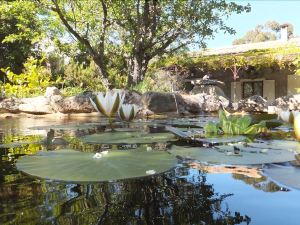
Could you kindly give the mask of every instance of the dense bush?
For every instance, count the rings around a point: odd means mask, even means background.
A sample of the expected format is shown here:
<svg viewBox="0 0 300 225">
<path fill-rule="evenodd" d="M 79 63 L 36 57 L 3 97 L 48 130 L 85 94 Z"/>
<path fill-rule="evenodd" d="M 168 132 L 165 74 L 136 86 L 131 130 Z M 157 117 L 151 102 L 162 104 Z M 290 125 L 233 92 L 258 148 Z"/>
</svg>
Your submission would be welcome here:
<svg viewBox="0 0 300 225">
<path fill-rule="evenodd" d="M 52 85 L 51 78 L 51 73 L 46 67 L 42 65 L 44 59 L 35 59 L 30 56 L 24 64 L 24 68 L 21 74 L 17 74 L 13 73 L 10 68 L 2 69 L 0 70 L 6 74 L 7 80 L 2 84 L 4 87 L 6 96 L 22 97 L 35 96 L 39 95 L 44 94 L 46 88 Z"/>
</svg>

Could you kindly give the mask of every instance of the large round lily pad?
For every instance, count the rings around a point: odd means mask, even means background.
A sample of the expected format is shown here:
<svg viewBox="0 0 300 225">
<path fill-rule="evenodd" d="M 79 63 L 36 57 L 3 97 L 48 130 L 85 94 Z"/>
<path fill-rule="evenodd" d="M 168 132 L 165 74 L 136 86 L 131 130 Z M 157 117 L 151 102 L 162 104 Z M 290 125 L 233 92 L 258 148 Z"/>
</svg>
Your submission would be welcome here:
<svg viewBox="0 0 300 225">
<path fill-rule="evenodd" d="M 110 181 L 115 180 L 139 177 L 146 176 L 150 174 L 160 173 L 168 170 L 176 165 L 176 158 L 167 152 L 157 151 L 152 151 L 148 152 L 144 150 L 118 151 L 110 151 L 98 159 L 93 157 L 95 153 L 85 153 L 73 150 L 57 150 L 59 151 L 45 152 L 39 152 L 38 154 L 25 156 L 18 160 L 16 165 L 18 169 L 28 174 L 39 177 L 49 179 L 66 181 L 85 182 Z"/>
<path fill-rule="evenodd" d="M 108 122 L 105 122 L 101 123 L 72 123 L 56 125 L 44 126 L 38 126 L 29 128 L 29 129 L 36 130 L 47 130 L 51 129 L 56 130 L 80 130 L 91 129 L 95 129 L 102 126 L 107 126 L 108 124 Z"/>
<path fill-rule="evenodd" d="M 266 149 L 288 150 L 293 151 L 300 152 L 300 143 L 296 141 L 277 140 L 272 140 L 272 141 L 263 142 L 259 143 L 248 143 L 249 146 L 257 148 Z"/>
<path fill-rule="evenodd" d="M 300 189 L 300 168 L 291 166 L 270 165 L 269 165 L 263 169 L 264 174 L 267 176 L 280 183 L 287 186 Z"/>
<path fill-rule="evenodd" d="M 295 159 L 295 156 L 293 152 L 285 150 L 266 150 L 255 148 L 245 147 L 239 146 L 238 150 L 232 146 L 218 146 L 218 148 L 205 148 L 189 147 L 185 147 L 173 146 L 169 153 L 186 158 L 194 159 L 202 162 L 206 162 L 214 164 L 219 164 L 242 165 L 251 165 L 271 163 L 275 163 L 291 161 Z"/>
<path fill-rule="evenodd" d="M 27 142 L 12 142 L 10 143 L 0 144 L 0 149 L 9 148 L 15 148 L 22 147 L 31 143 Z"/>
<path fill-rule="evenodd" d="M 175 136 L 173 134 L 169 133 L 154 133 L 132 132 L 107 132 L 105 133 L 95 134 L 84 136 L 82 139 L 83 142 L 91 144 L 118 144 L 125 143 L 129 144 L 140 143 L 147 143 L 164 142 L 168 141 L 175 140 Z"/>
<path fill-rule="evenodd" d="M 213 144 L 219 144 L 232 143 L 241 142 L 245 140 L 246 138 L 245 136 L 239 135 L 232 135 L 234 136 L 227 135 L 221 135 L 223 136 L 218 136 L 202 138 L 197 139 L 200 140 L 206 143 Z"/>
</svg>

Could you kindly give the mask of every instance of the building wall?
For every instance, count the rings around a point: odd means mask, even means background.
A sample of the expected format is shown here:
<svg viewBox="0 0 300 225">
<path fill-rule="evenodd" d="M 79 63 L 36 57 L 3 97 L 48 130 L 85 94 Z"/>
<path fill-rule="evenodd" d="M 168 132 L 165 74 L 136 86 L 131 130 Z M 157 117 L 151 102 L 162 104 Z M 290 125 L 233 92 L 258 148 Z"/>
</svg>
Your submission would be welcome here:
<svg viewBox="0 0 300 225">
<path fill-rule="evenodd" d="M 300 90 L 300 76 L 294 75 L 289 75 L 288 78 L 288 95 L 295 94 L 297 94 L 297 89 Z"/>
<path fill-rule="evenodd" d="M 236 81 L 238 82 L 256 80 L 273 80 L 275 84 L 275 98 L 287 95 L 290 91 L 288 93 L 288 76 L 289 78 L 289 89 L 295 89 L 294 85 L 295 86 L 300 88 L 300 81 L 300 75 L 296 82 L 294 82 L 294 78 L 292 79 L 287 75 L 292 74 L 292 71 L 285 69 L 280 70 L 279 68 L 271 69 L 265 69 L 261 71 L 257 72 L 250 71 L 243 71 L 238 75 L 240 76 Z M 225 83 L 225 86 L 221 88 L 223 89 L 225 94 L 228 98 L 233 99 L 232 86 L 232 82 L 234 82 L 232 73 L 229 69 L 225 71 L 210 71 L 211 77 L 213 79 L 219 80 Z M 193 78 L 199 78 L 203 77 L 206 73 L 201 71 L 193 70 Z M 264 82 L 269 85 L 272 85 L 272 82 Z M 269 89 L 265 88 L 265 91 Z"/>
</svg>

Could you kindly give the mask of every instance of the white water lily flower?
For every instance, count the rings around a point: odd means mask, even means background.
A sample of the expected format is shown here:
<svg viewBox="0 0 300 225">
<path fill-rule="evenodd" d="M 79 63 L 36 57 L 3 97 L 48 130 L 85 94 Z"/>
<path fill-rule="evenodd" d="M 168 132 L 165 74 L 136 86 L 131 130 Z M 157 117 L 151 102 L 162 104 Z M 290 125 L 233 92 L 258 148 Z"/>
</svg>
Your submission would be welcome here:
<svg viewBox="0 0 300 225">
<path fill-rule="evenodd" d="M 297 114 L 294 118 L 294 127 L 295 135 L 297 140 L 300 141 L 300 114 Z"/>
<path fill-rule="evenodd" d="M 119 115 L 121 119 L 126 121 L 130 121 L 134 119 L 139 109 L 139 107 L 137 105 L 133 104 L 124 104 L 120 107 L 119 111 Z"/>
<path fill-rule="evenodd" d="M 102 158 L 102 154 L 100 153 L 95 153 L 93 157 L 94 158 L 98 159 Z"/>
<path fill-rule="evenodd" d="M 291 119 L 291 115 L 294 115 L 288 110 L 283 111 L 285 110 L 281 110 L 279 113 L 279 118 L 285 122 L 290 122 Z"/>
<path fill-rule="evenodd" d="M 300 111 L 296 110 L 298 111 L 292 111 L 294 117 L 297 117 L 295 116 L 300 115 Z"/>
<path fill-rule="evenodd" d="M 118 91 L 109 91 L 105 93 L 107 94 L 101 93 L 101 92 L 96 95 L 95 102 L 90 98 L 91 103 L 96 110 L 97 111 L 102 114 L 110 118 L 111 117 L 118 111 L 124 100 L 125 94 Z"/>
<path fill-rule="evenodd" d="M 151 175 L 155 174 L 157 172 L 154 170 L 148 170 L 147 169 L 146 174 Z"/>
<path fill-rule="evenodd" d="M 103 155 L 107 155 L 108 153 L 108 151 L 102 151 L 101 154 Z"/>
</svg>

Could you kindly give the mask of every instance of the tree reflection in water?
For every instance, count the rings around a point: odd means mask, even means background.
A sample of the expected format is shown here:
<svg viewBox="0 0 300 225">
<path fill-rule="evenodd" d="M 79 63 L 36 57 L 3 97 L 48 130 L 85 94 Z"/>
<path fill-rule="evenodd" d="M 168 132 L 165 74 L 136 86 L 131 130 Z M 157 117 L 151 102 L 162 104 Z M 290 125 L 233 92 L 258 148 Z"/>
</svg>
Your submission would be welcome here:
<svg viewBox="0 0 300 225">
<path fill-rule="evenodd" d="M 223 200 L 232 195 L 230 194 L 220 195 L 214 192 L 213 185 L 206 183 L 206 174 L 198 170 L 180 166 L 167 173 L 142 179 L 134 179 L 116 182 L 85 184 L 69 184 L 50 181 L 40 181 L 21 174 L 5 162 L 0 166 L 6 170 L 1 176 L 0 196 L 1 208 L 0 223 L 23 224 L 59 224 L 63 225 L 76 224 L 107 224 L 111 225 L 136 224 L 154 225 L 163 224 L 237 224 L 244 222 L 249 225 L 251 219 L 247 216 L 243 216 L 238 212 L 232 212 L 222 204 Z"/>
</svg>

